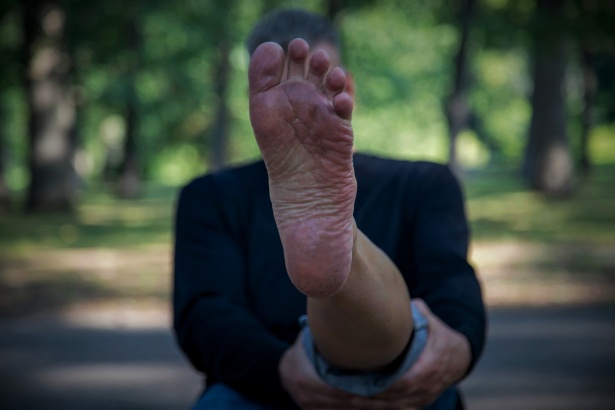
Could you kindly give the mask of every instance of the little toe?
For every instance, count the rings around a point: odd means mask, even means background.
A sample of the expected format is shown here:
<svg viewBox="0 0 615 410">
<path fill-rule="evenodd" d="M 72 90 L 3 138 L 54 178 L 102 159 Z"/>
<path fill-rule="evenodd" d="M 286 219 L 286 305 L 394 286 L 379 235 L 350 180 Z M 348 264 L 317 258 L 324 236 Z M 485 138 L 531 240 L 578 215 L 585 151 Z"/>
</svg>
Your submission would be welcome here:
<svg viewBox="0 0 615 410">
<path fill-rule="evenodd" d="M 325 94 L 331 98 L 344 90 L 346 83 L 346 76 L 343 69 L 336 67 L 335 69 L 331 70 L 328 74 L 326 78 L 325 89 Z"/>
<path fill-rule="evenodd" d="M 288 48 L 288 79 L 305 79 L 305 61 L 309 52 L 309 45 L 305 40 L 298 38 L 290 41 Z"/>
<path fill-rule="evenodd" d="M 353 108 L 353 99 L 349 94 L 345 92 L 341 92 L 333 97 L 332 102 L 333 100 L 333 107 L 338 116 L 346 120 L 351 120 Z"/>
<path fill-rule="evenodd" d="M 330 64 L 330 60 L 329 56 L 326 51 L 320 49 L 313 54 L 310 60 L 309 67 L 307 75 L 307 80 L 311 82 L 319 89 L 323 86 L 324 80 L 329 68 Z"/>
<path fill-rule="evenodd" d="M 263 92 L 280 83 L 282 74 L 284 69 L 284 52 L 279 44 L 272 42 L 268 42 L 262 44 L 256 49 L 251 58 L 249 68 L 249 88 L 251 94 Z"/>
</svg>

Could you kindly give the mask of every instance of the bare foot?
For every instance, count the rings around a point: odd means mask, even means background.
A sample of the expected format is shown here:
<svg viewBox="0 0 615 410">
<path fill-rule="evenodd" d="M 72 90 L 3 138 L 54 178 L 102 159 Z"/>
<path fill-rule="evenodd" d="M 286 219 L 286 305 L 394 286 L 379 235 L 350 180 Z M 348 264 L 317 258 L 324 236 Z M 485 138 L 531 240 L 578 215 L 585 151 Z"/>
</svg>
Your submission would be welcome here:
<svg viewBox="0 0 615 410">
<path fill-rule="evenodd" d="M 346 84 L 346 77 L 341 67 L 329 71 L 330 58 L 324 50 L 315 51 L 306 69 L 309 46 L 303 39 L 295 39 L 289 45 L 287 75 L 284 71 L 285 60 L 282 48 L 277 43 L 265 43 L 259 46 L 252 56 L 249 71 L 251 124 L 268 171 L 274 215 L 284 250 L 287 271 L 293 284 L 307 296 L 318 298 L 330 297 L 342 288 L 349 274 L 355 233 L 353 211 L 356 192 L 356 183 L 352 161 L 353 133 L 350 121 L 353 105 L 351 96 L 343 91 Z"/>
</svg>

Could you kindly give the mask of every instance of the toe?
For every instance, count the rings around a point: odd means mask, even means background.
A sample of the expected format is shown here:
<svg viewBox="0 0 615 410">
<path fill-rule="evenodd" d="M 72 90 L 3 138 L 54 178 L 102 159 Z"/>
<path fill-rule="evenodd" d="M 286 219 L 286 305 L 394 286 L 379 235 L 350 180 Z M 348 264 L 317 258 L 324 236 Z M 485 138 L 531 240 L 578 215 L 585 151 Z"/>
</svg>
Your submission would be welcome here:
<svg viewBox="0 0 615 410">
<path fill-rule="evenodd" d="M 333 107 L 338 116 L 346 120 L 351 120 L 353 107 L 353 102 L 352 98 L 349 94 L 345 92 L 341 92 L 333 97 Z"/>
<path fill-rule="evenodd" d="M 249 69 L 249 88 L 251 94 L 263 92 L 280 83 L 282 74 L 284 67 L 284 52 L 280 45 L 272 42 L 268 42 L 262 44 L 256 49 L 251 58 Z"/>
<path fill-rule="evenodd" d="M 290 41 L 288 48 L 288 79 L 305 79 L 305 62 L 309 52 L 309 45 L 305 40 L 298 38 Z"/>
<path fill-rule="evenodd" d="M 326 82 L 325 93 L 331 98 L 344 90 L 346 83 L 346 76 L 344 72 L 340 67 L 336 67 L 335 69 L 331 70 L 328 74 L 326 78 Z"/>
<path fill-rule="evenodd" d="M 309 67 L 307 75 L 307 80 L 313 83 L 319 89 L 323 86 L 324 80 L 330 65 L 330 59 L 326 51 L 320 49 L 313 54 L 310 60 Z"/>
</svg>

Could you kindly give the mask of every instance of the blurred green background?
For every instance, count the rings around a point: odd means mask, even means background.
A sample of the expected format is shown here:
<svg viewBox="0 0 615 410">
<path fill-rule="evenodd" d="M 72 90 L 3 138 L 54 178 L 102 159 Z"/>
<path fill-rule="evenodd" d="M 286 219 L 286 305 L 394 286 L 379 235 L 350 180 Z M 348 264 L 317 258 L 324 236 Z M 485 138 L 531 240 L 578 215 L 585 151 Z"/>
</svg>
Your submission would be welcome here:
<svg viewBox="0 0 615 410">
<path fill-rule="evenodd" d="M 133 0 L 90 2 L 74 0 L 4 0 L 0 12 L 0 312 L 11 315 L 95 300 L 123 299 L 167 302 L 169 297 L 173 207 L 179 186 L 206 172 L 260 158 L 250 127 L 247 102 L 247 54 L 244 43 L 248 30 L 264 13 L 280 6 L 305 8 L 330 16 L 342 34 L 343 56 L 358 85 L 354 121 L 357 150 L 394 158 L 430 160 L 449 164 L 465 184 L 475 243 L 472 252 L 490 304 L 611 302 L 615 269 L 615 61 L 615 3 L 605 0 L 431 0 L 292 1 L 254 0 L 205 1 Z"/>
</svg>

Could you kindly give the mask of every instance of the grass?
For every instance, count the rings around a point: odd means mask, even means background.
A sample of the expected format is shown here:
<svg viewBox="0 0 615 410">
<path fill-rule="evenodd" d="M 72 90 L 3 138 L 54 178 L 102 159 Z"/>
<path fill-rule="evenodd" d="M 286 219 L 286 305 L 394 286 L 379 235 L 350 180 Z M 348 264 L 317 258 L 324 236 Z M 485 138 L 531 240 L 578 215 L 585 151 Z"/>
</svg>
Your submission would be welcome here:
<svg viewBox="0 0 615 410">
<path fill-rule="evenodd" d="M 148 187 L 144 199 L 136 200 L 118 200 L 101 191 L 88 192 L 81 195 L 78 206 L 72 214 L 42 214 L 27 215 L 15 211 L 7 215 L 3 215 L 0 227 L 0 256 L 27 253 L 40 248 L 59 249 L 72 249 L 96 247 L 140 247 L 152 244 L 169 243 L 173 216 L 173 205 L 178 190 L 164 187 Z"/>
<path fill-rule="evenodd" d="M 157 300 L 167 304 L 170 295 L 172 222 L 177 190 L 151 185 L 142 200 L 118 201 L 100 189 L 82 194 L 77 209 L 72 214 L 28 215 L 15 211 L 0 216 L 0 315 L 9 316 L 93 301 L 110 300 Z M 491 304 L 526 303 L 569 303 L 587 300 L 612 302 L 615 292 L 615 164 L 596 167 L 592 177 L 579 186 L 574 197 L 564 200 L 550 200 L 528 191 L 514 173 L 506 170 L 487 170 L 467 175 L 465 182 L 467 205 L 474 241 L 472 256 L 484 286 L 487 301 Z"/>
<path fill-rule="evenodd" d="M 615 303 L 615 165 L 603 165 L 595 168 L 592 176 L 579 184 L 573 197 L 563 200 L 548 199 L 526 189 L 521 180 L 508 170 L 498 170 L 471 175 L 466 182 L 467 208 L 474 239 L 472 258 L 483 282 L 484 293 L 488 303 L 492 305 L 522 304 Z"/>
<path fill-rule="evenodd" d="M 177 190 L 169 188 L 150 186 L 142 200 L 120 201 L 100 190 L 84 194 L 74 212 L 70 214 L 28 215 L 16 211 L 1 216 L 0 231 L 0 316 L 11 316 L 95 300 L 153 298 L 164 302 L 168 301 L 171 278 L 171 250 L 173 209 Z"/>
<path fill-rule="evenodd" d="M 526 189 L 521 180 L 510 172 L 497 171 L 492 173 L 482 173 L 469 179 L 466 183 L 468 212 L 475 240 L 495 240 L 510 239 L 556 243 L 584 242 L 593 243 L 615 243 L 615 165 L 597 167 L 590 179 L 579 185 L 574 196 L 564 200 L 548 199 Z"/>
</svg>

